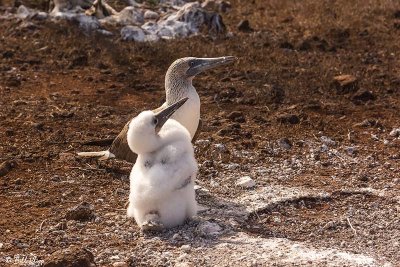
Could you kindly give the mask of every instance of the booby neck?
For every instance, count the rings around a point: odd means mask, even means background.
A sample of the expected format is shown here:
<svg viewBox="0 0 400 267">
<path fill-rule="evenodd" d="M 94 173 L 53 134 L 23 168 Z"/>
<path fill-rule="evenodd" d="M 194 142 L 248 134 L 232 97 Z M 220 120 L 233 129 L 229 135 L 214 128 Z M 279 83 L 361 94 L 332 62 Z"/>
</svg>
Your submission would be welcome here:
<svg viewBox="0 0 400 267">
<path fill-rule="evenodd" d="M 192 97 L 197 97 L 198 99 L 198 95 L 197 92 L 192 83 L 193 77 L 183 77 L 174 72 L 169 70 L 166 75 L 165 80 L 166 101 L 168 105 L 169 104 L 173 103 L 180 99 L 185 97 L 189 97 L 189 101 Z"/>
</svg>

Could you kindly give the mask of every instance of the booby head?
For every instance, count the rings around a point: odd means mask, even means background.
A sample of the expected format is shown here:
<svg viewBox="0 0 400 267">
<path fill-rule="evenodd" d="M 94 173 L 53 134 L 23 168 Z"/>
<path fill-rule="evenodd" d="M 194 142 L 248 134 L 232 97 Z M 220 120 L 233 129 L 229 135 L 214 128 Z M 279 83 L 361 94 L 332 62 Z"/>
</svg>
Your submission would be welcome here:
<svg viewBox="0 0 400 267">
<path fill-rule="evenodd" d="M 143 111 L 129 123 L 129 127 L 127 135 L 127 139 L 129 147 L 134 153 L 138 154 L 149 153 L 155 151 L 161 144 L 159 133 L 162 127 L 167 121 L 189 98 L 186 97 L 167 107 L 156 113 L 152 111 Z"/>
<path fill-rule="evenodd" d="M 167 72 L 166 77 L 169 78 L 170 76 L 174 78 L 179 77 L 186 79 L 190 79 L 190 80 L 198 74 L 206 70 L 214 68 L 218 66 L 227 64 L 232 62 L 237 58 L 233 56 L 224 56 L 226 57 L 208 58 L 203 58 L 189 57 L 181 58 L 172 63 Z"/>
</svg>

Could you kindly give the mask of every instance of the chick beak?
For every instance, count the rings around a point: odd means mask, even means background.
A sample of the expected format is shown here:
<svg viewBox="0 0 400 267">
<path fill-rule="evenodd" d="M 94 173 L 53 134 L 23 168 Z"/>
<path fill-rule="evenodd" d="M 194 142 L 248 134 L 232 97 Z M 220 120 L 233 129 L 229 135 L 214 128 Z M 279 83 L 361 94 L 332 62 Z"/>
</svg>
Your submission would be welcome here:
<svg viewBox="0 0 400 267">
<path fill-rule="evenodd" d="M 194 61 L 194 65 L 190 67 L 187 71 L 187 76 L 192 77 L 206 70 L 230 63 L 236 60 L 236 57 L 232 56 L 224 56 L 226 57 L 210 58 L 199 58 Z"/>
<path fill-rule="evenodd" d="M 155 118 L 157 119 L 156 128 L 155 126 L 156 133 L 158 133 L 167 120 L 189 99 L 186 97 L 167 107 L 160 111 L 155 114 Z"/>
</svg>

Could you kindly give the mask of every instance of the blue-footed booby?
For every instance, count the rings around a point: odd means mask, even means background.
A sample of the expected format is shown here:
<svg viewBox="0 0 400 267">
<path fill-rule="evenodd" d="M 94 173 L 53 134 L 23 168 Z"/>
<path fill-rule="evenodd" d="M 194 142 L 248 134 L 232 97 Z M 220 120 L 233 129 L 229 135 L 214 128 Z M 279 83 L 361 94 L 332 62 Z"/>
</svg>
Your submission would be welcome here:
<svg viewBox="0 0 400 267">
<path fill-rule="evenodd" d="M 182 224 L 185 220 L 193 217 L 197 211 L 197 204 L 195 198 L 194 182 L 198 169 L 190 134 L 188 130 L 175 120 L 169 118 L 175 112 L 189 99 L 186 97 L 167 107 L 157 112 L 147 111 L 142 112 L 129 123 L 127 135 L 127 141 L 130 148 L 138 156 L 130 175 L 130 187 L 129 204 L 127 210 L 127 217 L 133 217 L 142 230 L 158 230 L 163 227 L 170 228 Z"/>
<path fill-rule="evenodd" d="M 200 98 L 195 88 L 192 83 L 193 78 L 198 74 L 204 71 L 215 67 L 233 62 L 236 58 L 232 56 L 209 58 L 203 58 L 187 57 L 179 59 L 172 63 L 165 76 L 165 82 L 166 102 L 160 107 L 154 110 L 154 113 L 166 107 L 171 105 L 181 99 L 187 97 L 187 102 L 177 111 L 171 116 L 187 129 L 193 141 L 197 138 L 201 124 L 199 128 L 200 116 Z M 115 158 L 135 163 L 137 155 L 131 151 L 127 143 L 127 133 L 130 120 L 115 139 L 108 150 L 97 152 L 82 152 L 78 153 L 79 156 L 88 157 L 99 157 L 100 160 Z"/>
</svg>

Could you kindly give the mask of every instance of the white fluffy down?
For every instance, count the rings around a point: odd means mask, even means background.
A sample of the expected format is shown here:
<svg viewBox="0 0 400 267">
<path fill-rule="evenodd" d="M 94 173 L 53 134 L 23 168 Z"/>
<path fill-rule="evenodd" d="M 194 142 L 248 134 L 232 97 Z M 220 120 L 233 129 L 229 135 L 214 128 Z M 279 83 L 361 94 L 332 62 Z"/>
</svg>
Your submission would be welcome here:
<svg viewBox="0 0 400 267">
<path fill-rule="evenodd" d="M 157 212 L 160 217 L 160 222 L 167 228 L 173 227 L 181 224 L 187 219 L 195 215 L 197 211 L 197 206 L 195 198 L 194 182 L 197 172 L 197 163 L 194 157 L 194 153 L 189 132 L 183 126 L 173 119 L 168 120 L 157 135 L 151 122 L 153 117 L 151 112 L 147 111 L 140 114 L 130 124 L 128 132 L 128 143 L 133 152 L 138 154 L 137 160 L 131 171 L 130 178 L 130 188 L 129 205 L 127 211 L 128 217 L 134 217 L 140 227 L 145 221 L 146 214 Z M 190 183 L 183 187 L 183 186 L 190 176 Z"/>
</svg>

